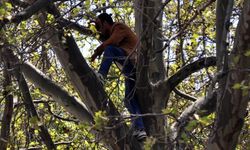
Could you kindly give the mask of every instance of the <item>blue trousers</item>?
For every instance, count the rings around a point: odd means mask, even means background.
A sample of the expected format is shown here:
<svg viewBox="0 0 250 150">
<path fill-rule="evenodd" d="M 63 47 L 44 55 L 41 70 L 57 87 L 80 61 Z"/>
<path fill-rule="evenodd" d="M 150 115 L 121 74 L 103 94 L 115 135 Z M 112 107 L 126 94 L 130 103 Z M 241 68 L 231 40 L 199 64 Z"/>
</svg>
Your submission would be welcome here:
<svg viewBox="0 0 250 150">
<path fill-rule="evenodd" d="M 122 73 L 123 74 L 125 75 L 125 97 L 124 102 L 126 107 L 131 114 L 141 114 L 137 98 L 135 94 L 135 89 L 136 71 L 134 66 L 131 62 L 127 57 L 123 49 L 110 45 L 109 47 L 108 45 L 104 51 L 103 59 L 98 72 L 102 74 L 105 79 L 109 71 L 111 65 L 113 61 L 118 63 L 122 65 L 123 66 Z M 141 117 L 139 117 L 133 121 L 133 126 L 136 128 L 140 129 L 144 129 L 144 125 Z"/>
</svg>

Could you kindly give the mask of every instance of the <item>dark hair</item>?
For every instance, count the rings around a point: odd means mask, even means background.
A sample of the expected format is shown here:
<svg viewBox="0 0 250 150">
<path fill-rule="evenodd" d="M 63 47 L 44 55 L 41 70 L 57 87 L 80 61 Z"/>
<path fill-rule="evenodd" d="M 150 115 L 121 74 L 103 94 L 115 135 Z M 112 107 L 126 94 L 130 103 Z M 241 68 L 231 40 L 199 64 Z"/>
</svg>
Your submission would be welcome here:
<svg viewBox="0 0 250 150">
<path fill-rule="evenodd" d="M 102 22 L 106 21 L 108 24 L 113 25 L 114 24 L 113 20 L 111 16 L 111 14 L 104 13 L 100 13 L 102 14 L 98 15 L 98 17 Z"/>
</svg>

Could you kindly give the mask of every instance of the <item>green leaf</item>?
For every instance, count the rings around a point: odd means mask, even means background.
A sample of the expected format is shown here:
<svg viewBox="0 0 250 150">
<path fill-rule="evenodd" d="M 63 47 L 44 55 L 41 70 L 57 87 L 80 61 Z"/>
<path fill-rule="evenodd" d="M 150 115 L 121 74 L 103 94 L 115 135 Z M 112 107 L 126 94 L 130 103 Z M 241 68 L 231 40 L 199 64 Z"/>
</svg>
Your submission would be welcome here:
<svg viewBox="0 0 250 150">
<path fill-rule="evenodd" d="M 188 136 L 184 133 L 182 133 L 181 136 L 184 141 L 188 141 L 189 140 Z"/>
<path fill-rule="evenodd" d="M 195 126 L 197 125 L 197 121 L 195 120 L 191 120 L 193 121 L 190 121 L 186 127 L 187 132 L 188 131 L 192 131 Z"/>
<path fill-rule="evenodd" d="M 235 83 L 232 88 L 236 90 L 240 89 L 242 86 L 240 83 Z"/>
<path fill-rule="evenodd" d="M 244 85 L 241 87 L 242 91 L 242 96 L 248 96 L 249 92 L 250 86 Z"/>
<path fill-rule="evenodd" d="M 249 50 L 243 54 L 245 55 L 243 56 L 249 57 L 250 55 L 250 50 Z"/>
<path fill-rule="evenodd" d="M 95 123 L 94 128 L 96 128 L 98 130 L 103 130 L 103 129 L 107 124 L 109 120 L 108 119 L 106 115 L 106 112 L 104 111 L 99 111 L 95 113 L 94 120 Z"/>
<path fill-rule="evenodd" d="M 152 137 L 147 137 L 145 142 L 144 143 L 144 149 L 147 150 L 151 150 L 156 141 L 156 139 Z"/>
<path fill-rule="evenodd" d="M 0 8 L 0 16 L 4 16 L 5 12 L 5 9 L 4 8 Z"/>
<path fill-rule="evenodd" d="M 94 25 L 91 24 L 89 28 L 93 33 L 97 33 L 97 31 Z"/>
<path fill-rule="evenodd" d="M 74 8 L 71 14 L 71 17 L 76 17 L 79 13 L 81 10 L 80 8 Z"/>
<path fill-rule="evenodd" d="M 38 129 L 38 127 L 42 125 L 42 123 L 37 116 L 32 117 L 30 119 L 30 123 L 33 128 Z"/>
<path fill-rule="evenodd" d="M 213 119 L 212 119 L 208 116 L 204 116 L 206 117 L 196 117 L 197 120 L 202 124 L 206 126 L 210 124 Z M 197 114 L 197 116 L 198 116 L 198 115 Z"/>
<path fill-rule="evenodd" d="M 199 37 L 199 35 L 194 33 L 193 36 L 193 37 L 196 41 Z"/>
<path fill-rule="evenodd" d="M 239 62 L 240 58 L 240 56 L 238 55 L 236 56 L 234 56 L 233 59 L 233 63 L 236 64 Z"/>
<path fill-rule="evenodd" d="M 86 0 L 85 3 L 86 8 L 89 8 L 90 6 L 90 0 Z"/>
<path fill-rule="evenodd" d="M 8 10 L 12 9 L 12 4 L 7 2 L 6 1 L 5 6 Z"/>
</svg>

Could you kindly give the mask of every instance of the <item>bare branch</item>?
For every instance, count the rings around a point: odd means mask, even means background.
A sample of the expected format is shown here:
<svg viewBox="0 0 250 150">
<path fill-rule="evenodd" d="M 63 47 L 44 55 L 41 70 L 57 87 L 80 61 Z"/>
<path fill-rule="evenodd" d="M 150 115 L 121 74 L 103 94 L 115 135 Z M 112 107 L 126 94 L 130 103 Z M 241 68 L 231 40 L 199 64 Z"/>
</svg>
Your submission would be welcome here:
<svg viewBox="0 0 250 150">
<path fill-rule="evenodd" d="M 82 34 L 87 35 L 93 35 L 92 31 L 89 29 L 75 22 L 70 21 L 66 19 L 62 19 L 64 18 L 58 20 L 58 22 L 59 22 L 61 26 L 71 29 L 75 30 Z"/>
<path fill-rule="evenodd" d="M 173 91 L 178 95 L 184 98 L 192 101 L 196 101 L 198 99 L 196 98 L 181 91 L 176 88 L 174 88 Z"/>
<path fill-rule="evenodd" d="M 57 1 L 68 1 L 66 0 L 52 0 L 54 1 L 46 0 L 38 0 L 29 6 L 27 5 L 29 4 L 18 0 L 14 0 L 13 2 L 12 0 L 12 4 L 15 4 L 20 6 L 21 7 L 27 7 L 22 11 L 20 12 L 16 15 L 12 17 L 10 21 L 0 22 L 0 30 L 3 26 L 3 25 L 7 24 L 9 22 L 17 23 L 17 24 L 21 22 L 22 21 L 26 20 L 36 13 L 40 10 L 48 7 L 49 9 L 50 4 Z"/>
<path fill-rule="evenodd" d="M 171 90 L 172 90 L 181 82 L 190 75 L 195 72 L 199 70 L 208 67 L 217 65 L 216 64 L 216 57 L 204 57 L 206 58 L 202 58 L 192 63 L 187 65 L 182 68 L 176 73 L 168 79 L 165 83 L 169 85 Z"/>
<path fill-rule="evenodd" d="M 80 122 L 79 121 L 75 119 L 68 118 L 64 118 L 56 114 L 51 110 L 51 106 L 47 103 L 44 103 L 47 107 L 50 114 L 54 116 L 56 118 L 61 120 L 68 121 L 76 123 Z"/>
</svg>

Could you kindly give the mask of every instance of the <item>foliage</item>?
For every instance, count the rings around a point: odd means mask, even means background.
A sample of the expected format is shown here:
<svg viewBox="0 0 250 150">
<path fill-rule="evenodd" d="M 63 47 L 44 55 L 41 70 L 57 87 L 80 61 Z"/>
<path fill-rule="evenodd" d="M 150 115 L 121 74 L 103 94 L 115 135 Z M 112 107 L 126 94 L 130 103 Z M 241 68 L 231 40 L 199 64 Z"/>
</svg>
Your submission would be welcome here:
<svg viewBox="0 0 250 150">
<path fill-rule="evenodd" d="M 146 141 L 144 143 L 144 149 L 147 150 L 151 150 L 153 146 L 156 141 L 156 139 L 152 137 L 147 137 Z"/>
<path fill-rule="evenodd" d="M 13 118 L 11 124 L 10 136 L 8 148 L 12 149 L 16 149 L 36 147 L 46 149 L 38 133 L 38 126 L 44 124 L 48 130 L 54 142 L 58 144 L 58 149 L 108 149 L 91 131 L 93 127 L 82 123 L 67 112 L 60 106 L 48 95 L 30 83 L 29 84 L 30 92 L 40 118 L 32 117 L 28 117 L 20 92 L 13 77 L 13 87 L 10 87 L 14 96 L 14 109 Z M 192 21 L 187 24 L 197 11 L 206 1 L 202 0 L 190 1 L 185 0 L 181 1 L 174 0 L 169 2 L 163 10 L 163 19 L 162 32 L 164 44 L 168 44 L 164 52 L 164 64 L 165 62 L 168 78 L 174 74 L 184 66 L 200 58 L 215 55 L 215 3 L 207 8 Z M 15 46 L 14 53 L 23 62 L 30 62 L 65 90 L 72 96 L 79 98 L 78 94 L 68 79 L 51 46 L 43 37 L 45 32 L 52 26 L 57 26 L 57 19 L 51 14 L 46 14 L 44 24 L 39 21 L 40 13 L 18 24 L 7 24 L 1 31 L 0 44 L 6 41 Z M 132 29 L 135 25 L 134 14 L 134 1 L 104 0 L 92 0 L 76 1 L 55 2 L 63 18 L 81 25 L 92 31 L 93 35 L 87 36 L 78 31 L 71 29 L 67 29 L 73 34 L 84 57 L 88 60 L 93 51 L 100 43 L 96 34 L 96 30 L 90 22 L 98 13 L 103 12 L 112 13 L 115 20 L 128 24 Z M 197 115 L 191 116 L 191 120 L 187 125 L 181 135 L 182 142 L 188 147 L 194 149 L 203 149 L 213 125 L 215 114 L 210 115 L 201 117 Z M 178 85 L 177 89 L 196 98 L 205 96 L 216 68 L 207 68 L 194 73 Z M 124 79 L 121 75 L 117 66 L 113 65 L 109 73 L 108 80 L 105 84 L 105 89 L 110 99 L 113 101 L 119 112 L 124 115 L 129 114 L 123 105 L 124 91 Z M 175 93 L 171 93 L 169 101 L 165 110 L 162 110 L 167 120 L 167 131 L 176 121 L 176 120 L 187 107 L 193 103 Z M 14 16 L 24 8 L 20 6 L 11 4 L 11 1 L 3 0 L 0 3 L 0 20 Z M 247 116 L 244 128 L 239 141 L 238 149 L 244 149 L 249 148 L 249 129 L 250 127 L 249 116 Z M 99 111 L 95 113 L 94 122 L 95 120 L 94 129 L 101 130 L 106 126 L 109 120 L 105 111 Z M 2 84 L 4 80 L 3 75 L 3 66 L 1 63 L 0 68 L 0 118 L 3 111 L 5 98 L 3 97 Z M 234 14 L 235 23 L 230 26 L 230 31 L 235 31 L 235 25 L 237 22 L 242 1 L 238 0 L 235 5 Z M 231 88 L 245 91 L 244 94 L 249 90 L 249 83 L 237 83 Z M 148 137 L 144 146 L 145 150 L 151 149 L 156 140 L 152 137 Z M 88 64 L 97 71 L 100 60 Z M 234 33 L 231 33 L 229 45 L 233 45 Z M 178 37 L 171 39 L 184 27 L 186 27 Z M 239 61 L 240 57 L 234 57 L 235 65 Z M 244 55 L 249 58 L 250 52 L 248 50 Z"/>
<path fill-rule="evenodd" d="M 106 125 L 107 127 L 108 119 L 105 112 L 101 111 L 99 111 L 95 113 L 95 115 L 94 119 L 95 123 L 94 128 L 98 130 L 103 130 L 103 129 Z"/>
</svg>

